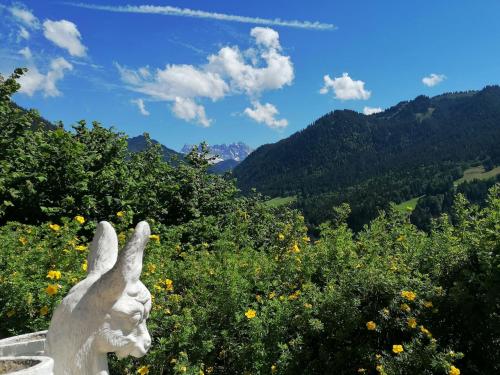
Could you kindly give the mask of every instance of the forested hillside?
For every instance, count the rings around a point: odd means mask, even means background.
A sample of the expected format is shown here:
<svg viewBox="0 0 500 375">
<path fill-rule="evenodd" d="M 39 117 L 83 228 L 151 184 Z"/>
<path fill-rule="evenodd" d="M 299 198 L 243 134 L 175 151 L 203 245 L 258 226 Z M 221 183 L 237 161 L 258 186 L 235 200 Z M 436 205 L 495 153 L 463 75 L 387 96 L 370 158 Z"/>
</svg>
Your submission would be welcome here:
<svg viewBox="0 0 500 375">
<path fill-rule="evenodd" d="M 303 209 L 310 222 L 316 225 L 332 217 L 332 207 L 343 202 L 350 202 L 353 211 L 349 220 L 353 227 L 358 228 L 376 216 L 379 210 L 388 207 L 390 200 L 397 203 L 426 194 L 445 191 L 452 185 L 453 181 L 461 177 L 466 166 L 477 161 L 490 165 L 499 165 L 500 158 L 500 86 L 489 86 L 480 91 L 446 94 L 431 98 L 420 96 L 410 102 L 402 102 L 380 113 L 368 116 L 349 110 L 337 111 L 327 114 L 303 130 L 275 144 L 270 144 L 260 147 L 235 169 L 234 174 L 242 191 L 248 191 L 254 187 L 259 191 L 272 197 L 281 196 L 297 196 L 297 206 Z"/>
</svg>

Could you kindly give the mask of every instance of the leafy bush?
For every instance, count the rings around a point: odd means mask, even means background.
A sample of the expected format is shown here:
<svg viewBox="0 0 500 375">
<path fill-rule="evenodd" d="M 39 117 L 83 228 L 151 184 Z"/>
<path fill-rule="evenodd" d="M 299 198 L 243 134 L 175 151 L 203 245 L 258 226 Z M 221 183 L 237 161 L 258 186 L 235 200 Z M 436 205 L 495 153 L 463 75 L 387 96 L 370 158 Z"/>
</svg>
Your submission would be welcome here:
<svg viewBox="0 0 500 375">
<path fill-rule="evenodd" d="M 0 337 L 48 328 L 53 309 L 72 286 L 84 277 L 89 240 L 98 219 L 112 220 L 123 246 L 134 222 L 146 218 L 154 230 L 145 255 L 142 279 L 153 295 L 153 307 L 148 326 L 154 342 L 150 351 L 143 359 L 112 360 L 112 372 L 118 374 L 326 374 L 460 374 L 494 374 L 500 371 L 500 194 L 500 186 L 492 187 L 486 207 L 471 206 L 461 195 L 455 199 L 452 222 L 446 215 L 432 222 L 429 233 L 418 230 L 404 213 L 388 210 L 355 235 L 346 223 L 350 210 L 346 204 L 335 209 L 335 220 L 321 225 L 319 238 L 309 239 L 302 214 L 286 207 L 270 208 L 258 194 L 240 198 L 232 181 L 208 174 L 206 157 L 193 152 L 186 163 L 171 165 L 163 162 L 156 146 L 132 156 L 125 152 L 123 136 L 96 124 L 90 130 L 81 122 L 74 131 L 33 129 L 29 125 L 34 112 L 18 112 L 3 93 L 0 139 L 5 146 L 0 161 L 0 201 L 4 202 L 0 212 L 4 223 L 0 228 Z M 15 92 L 15 77 L 2 83 L 0 92 Z M 16 131 L 11 143 L 5 140 Z"/>
</svg>

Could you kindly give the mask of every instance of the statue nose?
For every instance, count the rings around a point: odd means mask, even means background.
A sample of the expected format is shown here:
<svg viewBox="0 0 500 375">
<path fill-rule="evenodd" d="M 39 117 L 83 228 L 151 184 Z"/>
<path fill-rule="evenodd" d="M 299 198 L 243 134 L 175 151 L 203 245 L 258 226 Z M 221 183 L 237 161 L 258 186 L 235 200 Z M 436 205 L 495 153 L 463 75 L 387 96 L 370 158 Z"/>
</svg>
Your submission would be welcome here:
<svg viewBox="0 0 500 375">
<path fill-rule="evenodd" d="M 143 341 L 143 344 L 146 351 L 151 347 L 151 341 L 152 341 L 148 331 L 145 332 L 145 337 Z"/>
<path fill-rule="evenodd" d="M 144 347 L 147 352 L 151 346 L 151 339 L 152 338 L 148 337 L 144 340 Z"/>
</svg>

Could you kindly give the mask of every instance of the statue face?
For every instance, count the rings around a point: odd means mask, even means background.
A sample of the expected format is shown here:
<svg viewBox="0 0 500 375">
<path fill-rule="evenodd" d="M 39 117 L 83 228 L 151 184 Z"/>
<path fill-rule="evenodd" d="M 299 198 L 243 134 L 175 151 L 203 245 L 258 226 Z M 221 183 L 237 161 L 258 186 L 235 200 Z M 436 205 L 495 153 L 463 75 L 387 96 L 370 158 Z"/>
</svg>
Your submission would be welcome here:
<svg viewBox="0 0 500 375">
<path fill-rule="evenodd" d="M 54 359 L 57 374 L 87 374 L 92 363 L 105 363 L 102 359 L 107 353 L 115 352 L 120 359 L 127 356 L 143 357 L 151 346 L 151 338 L 145 324 L 151 309 L 151 295 L 140 279 L 143 253 L 150 236 L 150 229 L 146 222 L 140 222 L 122 251 L 118 252 L 118 240 L 112 225 L 102 221 L 98 226 L 89 253 L 87 278 L 83 280 L 72 289 L 55 312 L 47 336 L 47 347 L 49 355 Z M 108 374 L 104 370 L 98 374 Z M 101 370 L 108 367 L 103 364 Z"/>
<path fill-rule="evenodd" d="M 102 351 L 109 352 L 115 352 L 120 359 L 129 355 L 139 358 L 146 354 L 151 344 L 151 338 L 146 326 L 146 321 L 149 316 L 151 308 L 151 298 L 149 290 L 139 281 L 131 285 L 128 285 L 123 294 L 114 304 L 111 309 L 106 315 L 105 321 L 99 332 L 98 339 L 98 345 Z"/>
</svg>

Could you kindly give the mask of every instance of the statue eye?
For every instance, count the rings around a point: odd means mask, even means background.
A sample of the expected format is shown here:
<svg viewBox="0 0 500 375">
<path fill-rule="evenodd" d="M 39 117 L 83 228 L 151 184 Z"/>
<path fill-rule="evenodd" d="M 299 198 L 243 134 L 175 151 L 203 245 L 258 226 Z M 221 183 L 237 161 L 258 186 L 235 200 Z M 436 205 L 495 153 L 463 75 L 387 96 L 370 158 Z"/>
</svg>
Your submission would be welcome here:
<svg viewBox="0 0 500 375">
<path fill-rule="evenodd" d="M 129 317 L 129 320 L 135 325 L 139 324 L 142 320 L 142 314 L 140 313 L 135 313 Z"/>
</svg>

